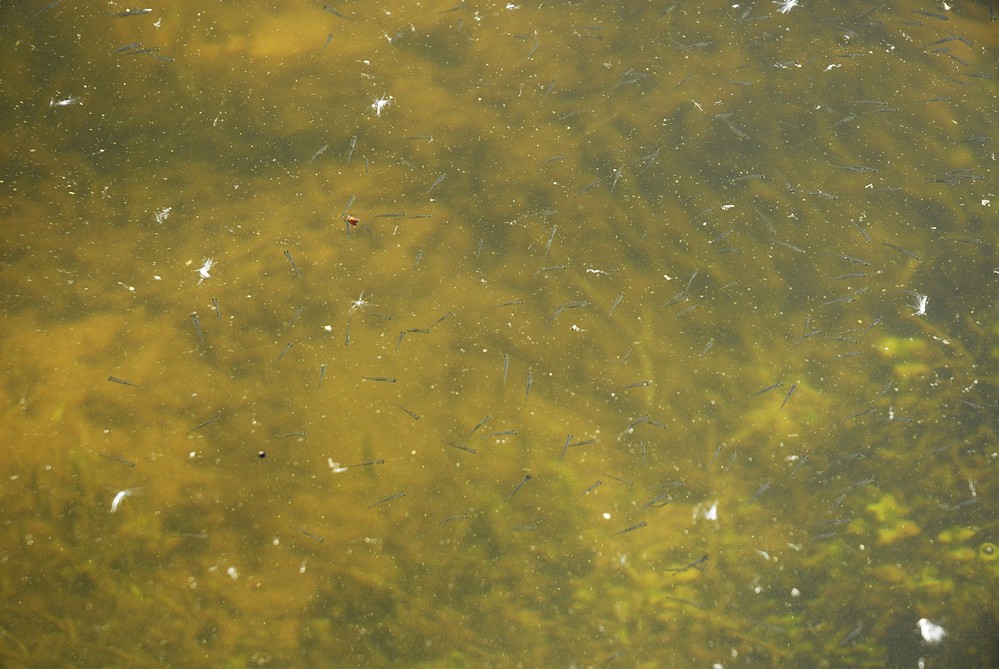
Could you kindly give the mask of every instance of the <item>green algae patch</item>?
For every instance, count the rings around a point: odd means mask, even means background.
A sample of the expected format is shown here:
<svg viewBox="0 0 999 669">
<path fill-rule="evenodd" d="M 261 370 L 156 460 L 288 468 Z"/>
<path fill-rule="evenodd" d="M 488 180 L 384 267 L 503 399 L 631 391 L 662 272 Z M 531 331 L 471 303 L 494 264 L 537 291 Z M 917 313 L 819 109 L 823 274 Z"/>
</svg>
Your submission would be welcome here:
<svg viewBox="0 0 999 669">
<path fill-rule="evenodd" d="M 901 378 L 912 378 L 930 374 L 932 367 L 925 361 L 929 354 L 928 343 L 925 339 L 901 336 L 887 336 L 878 341 L 875 349 L 885 358 L 892 362 L 895 374 Z"/>
<path fill-rule="evenodd" d="M 878 534 L 877 545 L 884 546 L 918 535 L 921 531 L 918 525 L 906 517 L 910 510 L 899 502 L 891 493 L 887 493 L 878 501 L 868 505 L 867 510 L 874 514 L 878 524 L 877 530 Z"/>
<path fill-rule="evenodd" d="M 932 357 L 927 340 L 917 337 L 890 336 L 881 338 L 875 347 L 882 356 L 891 361 L 895 374 L 904 379 L 909 379 L 927 375 L 931 373 L 933 368 L 929 361 Z"/>
<path fill-rule="evenodd" d="M 888 336 L 881 339 L 878 343 L 877 350 L 887 357 L 896 358 L 910 358 L 923 355 L 927 352 L 927 342 L 922 339 L 910 337 L 896 336 Z"/>
<path fill-rule="evenodd" d="M 954 526 L 941 531 L 937 536 L 937 541 L 942 547 L 946 547 L 948 556 L 952 559 L 959 562 L 970 562 L 978 557 L 978 550 L 968 542 L 977 535 L 977 530 L 964 526 Z"/>
<path fill-rule="evenodd" d="M 962 526 L 954 526 L 941 531 L 937 536 L 937 540 L 942 544 L 949 545 L 954 545 L 963 544 L 976 535 L 977 531 L 971 528 Z"/>
</svg>

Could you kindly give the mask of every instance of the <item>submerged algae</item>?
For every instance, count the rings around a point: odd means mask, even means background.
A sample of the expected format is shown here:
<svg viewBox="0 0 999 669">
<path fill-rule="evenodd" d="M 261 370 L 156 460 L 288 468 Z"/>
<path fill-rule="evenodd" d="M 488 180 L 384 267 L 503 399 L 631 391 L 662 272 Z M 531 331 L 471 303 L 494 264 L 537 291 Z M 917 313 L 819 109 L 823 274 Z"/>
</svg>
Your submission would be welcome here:
<svg viewBox="0 0 999 669">
<path fill-rule="evenodd" d="M 877 522 L 876 528 L 878 545 L 887 545 L 897 541 L 917 536 L 921 531 L 920 527 L 913 521 L 908 518 L 910 510 L 898 501 L 893 493 L 886 493 L 877 502 L 867 505 L 867 510 L 873 514 Z"/>
</svg>

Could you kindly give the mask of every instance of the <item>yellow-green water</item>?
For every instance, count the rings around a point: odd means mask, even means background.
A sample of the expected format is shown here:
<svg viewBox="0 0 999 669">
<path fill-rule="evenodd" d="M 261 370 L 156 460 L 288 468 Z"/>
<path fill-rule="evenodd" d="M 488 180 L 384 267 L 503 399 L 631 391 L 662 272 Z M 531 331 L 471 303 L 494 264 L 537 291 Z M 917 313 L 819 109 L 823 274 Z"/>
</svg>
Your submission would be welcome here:
<svg viewBox="0 0 999 669">
<path fill-rule="evenodd" d="M 806 2 L 783 14 L 776 3 L 264 3 L 172 2 L 145 14 L 116 18 L 128 5 L 9 3 L 2 10 L 2 421 L 0 516 L 0 665 L 34 667 L 465 667 L 825 667 L 999 666 L 997 416 L 996 85 L 999 33 L 986 3 Z M 938 646 L 920 639 L 921 617 L 948 630 Z"/>
</svg>

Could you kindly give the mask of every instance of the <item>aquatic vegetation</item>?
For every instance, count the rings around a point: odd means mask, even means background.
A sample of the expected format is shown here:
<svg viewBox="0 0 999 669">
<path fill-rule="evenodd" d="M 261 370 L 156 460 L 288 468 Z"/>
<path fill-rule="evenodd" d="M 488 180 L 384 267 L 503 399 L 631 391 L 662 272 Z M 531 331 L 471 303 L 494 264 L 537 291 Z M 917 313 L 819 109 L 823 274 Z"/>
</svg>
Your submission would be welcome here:
<svg viewBox="0 0 999 669">
<path fill-rule="evenodd" d="M 876 520 L 877 541 L 878 545 L 887 545 L 897 541 L 910 538 L 919 535 L 921 531 L 918 525 L 907 517 L 910 511 L 896 499 L 893 494 L 887 493 L 878 501 L 867 506 L 868 511 L 872 513 Z"/>
<path fill-rule="evenodd" d="M 68 13 L 57 3 L 13 19 L 5 161 L 4 354 L 0 552 L 0 664 L 14 666 L 577 666 L 888 667 L 995 665 L 999 563 L 996 556 L 998 327 L 983 279 L 995 268 L 987 189 L 990 82 L 973 73 L 994 65 L 970 3 L 948 10 L 947 22 L 897 3 L 869 6 L 807 4 L 562 6 L 472 8 L 279 6 L 235 12 L 178 1 L 170 12 Z"/>
</svg>

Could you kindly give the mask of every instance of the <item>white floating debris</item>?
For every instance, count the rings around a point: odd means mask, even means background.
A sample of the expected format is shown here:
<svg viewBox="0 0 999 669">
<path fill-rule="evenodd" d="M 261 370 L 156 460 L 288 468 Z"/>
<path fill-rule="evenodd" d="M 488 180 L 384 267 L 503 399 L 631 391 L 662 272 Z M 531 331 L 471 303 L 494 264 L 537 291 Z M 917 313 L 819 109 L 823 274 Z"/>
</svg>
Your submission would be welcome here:
<svg viewBox="0 0 999 669">
<path fill-rule="evenodd" d="M 199 274 L 201 278 L 199 280 L 199 285 L 206 279 L 211 278 L 210 272 L 213 267 L 215 263 L 212 257 L 204 259 L 202 266 L 196 270 Z"/>
<path fill-rule="evenodd" d="M 718 502 L 716 501 L 712 503 L 712 504 L 704 514 L 704 518 L 708 520 L 717 521 L 718 519 Z"/>
<path fill-rule="evenodd" d="M 700 519 L 704 519 L 712 521 L 718 521 L 718 501 L 714 501 L 708 506 L 706 508 L 704 504 L 699 504 L 694 508 L 693 515 L 693 519 L 695 522 Z"/>
<path fill-rule="evenodd" d="M 124 499 L 134 494 L 137 488 L 132 488 L 119 491 L 115 494 L 111 504 L 110 512 L 115 513 Z"/>
<path fill-rule="evenodd" d="M 943 640 L 947 633 L 945 629 L 941 626 L 936 624 L 925 618 L 922 618 L 917 621 L 923 640 L 928 644 L 934 645 L 939 643 Z"/>
<path fill-rule="evenodd" d="M 390 96 L 383 95 L 379 98 L 375 99 L 371 106 L 377 117 L 381 116 L 383 110 L 391 104 L 394 99 Z"/>
</svg>

